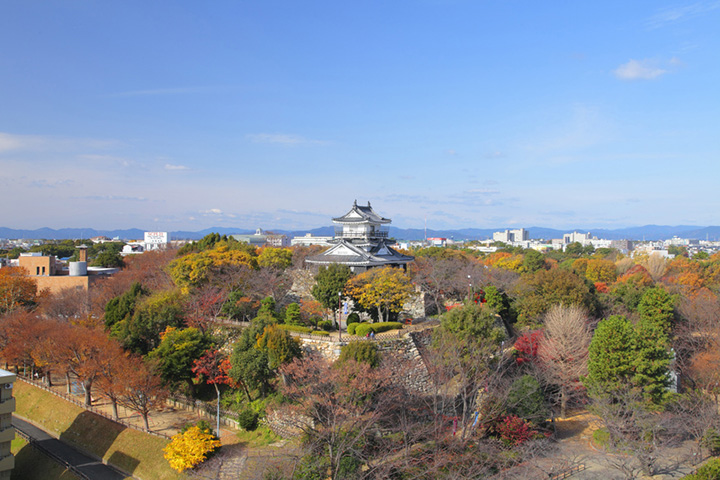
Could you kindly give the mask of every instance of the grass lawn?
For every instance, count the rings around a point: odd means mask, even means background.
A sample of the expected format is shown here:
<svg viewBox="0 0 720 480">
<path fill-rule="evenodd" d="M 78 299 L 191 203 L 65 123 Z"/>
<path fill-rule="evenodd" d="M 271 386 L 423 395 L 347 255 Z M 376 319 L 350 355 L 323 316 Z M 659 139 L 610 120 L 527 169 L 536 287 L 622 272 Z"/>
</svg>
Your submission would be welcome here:
<svg viewBox="0 0 720 480">
<path fill-rule="evenodd" d="M 241 443 L 248 447 L 263 447 L 273 443 L 278 442 L 281 438 L 274 434 L 267 426 L 260 424 L 256 430 L 252 431 L 239 431 L 236 435 L 240 443 Z"/>
<path fill-rule="evenodd" d="M 33 448 L 22 438 L 16 438 L 12 443 L 11 450 L 15 457 L 15 465 L 11 475 L 11 480 L 80 480 L 77 476 L 37 450 Z"/>
<path fill-rule="evenodd" d="M 85 410 L 52 394 L 23 382 L 19 381 L 15 383 L 13 392 L 17 402 L 16 413 L 32 421 L 63 440 L 99 457 L 108 463 L 124 471 L 144 479 L 172 480 L 179 479 L 180 475 L 170 468 L 163 456 L 162 449 L 169 441 L 161 438 L 128 428 Z"/>
</svg>

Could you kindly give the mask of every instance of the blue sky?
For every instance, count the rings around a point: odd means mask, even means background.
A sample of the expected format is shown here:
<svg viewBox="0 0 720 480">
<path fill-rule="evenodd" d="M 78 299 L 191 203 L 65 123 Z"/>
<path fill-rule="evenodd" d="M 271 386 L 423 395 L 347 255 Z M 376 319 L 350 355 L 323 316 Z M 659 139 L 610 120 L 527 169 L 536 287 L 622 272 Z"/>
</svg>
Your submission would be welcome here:
<svg viewBox="0 0 720 480">
<path fill-rule="evenodd" d="M 720 1 L 673 2 L 651 1 L 559 2 L 454 0 L 334 1 L 20 1 L 5 0 L 0 17 L 0 172 L 0 225 L 13 228 L 74 227 L 197 230 L 210 227 L 301 229 L 329 225 L 331 217 L 345 213 L 354 199 L 372 206 L 400 227 L 460 228 L 530 227 L 607 228 L 649 224 L 718 225 L 720 164 Z"/>
</svg>

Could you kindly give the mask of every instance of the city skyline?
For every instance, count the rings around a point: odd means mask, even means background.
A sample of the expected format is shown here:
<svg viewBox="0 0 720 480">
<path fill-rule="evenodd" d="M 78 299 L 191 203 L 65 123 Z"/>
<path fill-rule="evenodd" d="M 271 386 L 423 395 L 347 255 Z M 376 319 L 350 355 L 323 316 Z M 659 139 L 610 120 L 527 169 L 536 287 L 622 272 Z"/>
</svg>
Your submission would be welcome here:
<svg viewBox="0 0 720 480">
<path fill-rule="evenodd" d="M 720 137 L 714 122 L 720 112 L 717 26 L 720 2 L 610 2 L 576 5 L 424 0 L 409 2 L 347 4 L 335 2 L 190 3 L 129 1 L 117 4 L 89 1 L 62 3 L 23 2 L 6 5 L 0 23 L 0 40 L 6 47 L 0 66 L 0 200 L 6 207 L 0 225 L 18 229 L 77 227 L 171 231 L 237 226 L 302 230 L 328 224 L 354 201 L 371 205 L 398 228 L 424 228 L 425 221 L 435 229 L 518 227 L 537 224 L 552 228 L 618 228 L 640 225 L 717 225 L 718 195 L 712 195 L 719 172 Z"/>
</svg>

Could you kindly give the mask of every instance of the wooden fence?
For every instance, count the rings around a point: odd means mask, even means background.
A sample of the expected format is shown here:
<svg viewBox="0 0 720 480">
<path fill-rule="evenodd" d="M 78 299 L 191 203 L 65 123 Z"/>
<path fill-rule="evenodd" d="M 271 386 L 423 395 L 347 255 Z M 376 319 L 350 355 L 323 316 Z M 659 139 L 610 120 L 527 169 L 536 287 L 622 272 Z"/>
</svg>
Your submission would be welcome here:
<svg viewBox="0 0 720 480">
<path fill-rule="evenodd" d="M 577 473 L 584 471 L 587 467 L 583 464 L 579 464 L 561 473 L 551 477 L 552 480 L 561 480 L 566 479 L 571 476 Z"/>
</svg>

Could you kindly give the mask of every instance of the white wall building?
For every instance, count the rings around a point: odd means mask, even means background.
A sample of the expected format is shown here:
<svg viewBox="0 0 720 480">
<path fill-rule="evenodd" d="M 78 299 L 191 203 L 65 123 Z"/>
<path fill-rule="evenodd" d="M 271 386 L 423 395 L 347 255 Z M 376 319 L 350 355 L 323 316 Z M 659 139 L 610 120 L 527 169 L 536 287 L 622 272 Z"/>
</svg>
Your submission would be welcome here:
<svg viewBox="0 0 720 480">
<path fill-rule="evenodd" d="M 327 246 L 331 245 L 331 241 L 335 237 L 329 236 L 314 236 L 308 233 L 303 236 L 298 237 L 294 237 L 291 241 L 291 246 L 307 246 L 316 245 Z"/>
<path fill-rule="evenodd" d="M 148 251 L 153 250 L 163 249 L 167 248 L 168 242 L 168 232 L 144 232 L 144 249 Z"/>
<path fill-rule="evenodd" d="M 528 241 L 529 239 L 529 232 L 523 228 L 519 229 L 507 230 L 500 232 L 493 232 L 493 240 L 499 242 L 508 243 Z"/>
<path fill-rule="evenodd" d="M 563 242 L 565 245 L 577 242 L 583 245 L 589 244 L 593 237 L 590 232 L 586 233 L 580 233 L 576 231 L 572 233 L 564 234 L 563 238 Z"/>
</svg>

